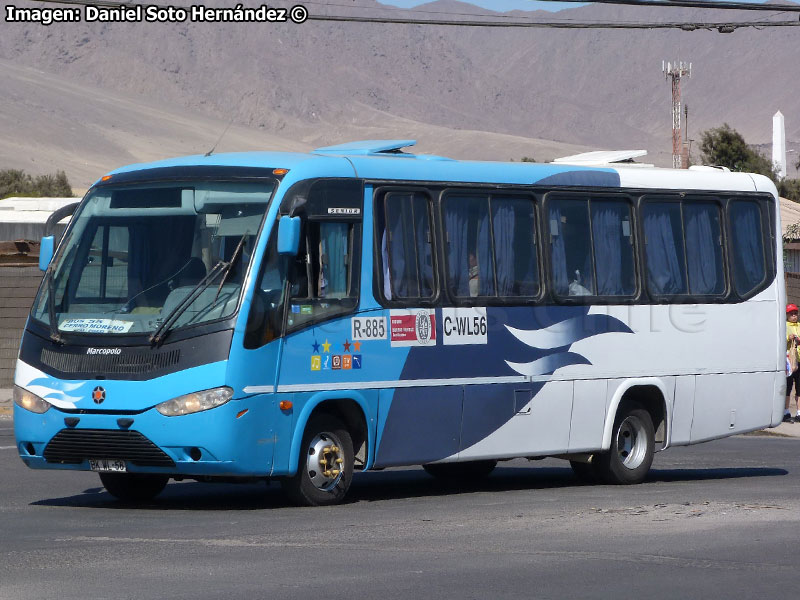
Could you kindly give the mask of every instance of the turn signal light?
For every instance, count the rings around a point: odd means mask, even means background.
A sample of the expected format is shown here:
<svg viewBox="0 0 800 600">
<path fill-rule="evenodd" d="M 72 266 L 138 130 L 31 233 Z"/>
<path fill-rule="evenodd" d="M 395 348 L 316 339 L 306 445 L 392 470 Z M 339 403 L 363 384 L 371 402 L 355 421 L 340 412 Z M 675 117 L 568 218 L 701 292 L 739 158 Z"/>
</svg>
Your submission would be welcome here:
<svg viewBox="0 0 800 600">
<path fill-rule="evenodd" d="M 284 175 L 288 173 L 289 169 L 283 168 L 277 168 L 273 170 L 273 174 L 276 175 Z"/>
<path fill-rule="evenodd" d="M 101 181 L 105 182 L 106 181 L 110 180 L 112 177 L 112 175 L 106 175 L 101 177 Z"/>
<path fill-rule="evenodd" d="M 293 405 L 292 401 L 284 400 L 279 402 L 279 406 L 281 410 L 287 411 L 291 409 L 292 409 Z"/>
</svg>

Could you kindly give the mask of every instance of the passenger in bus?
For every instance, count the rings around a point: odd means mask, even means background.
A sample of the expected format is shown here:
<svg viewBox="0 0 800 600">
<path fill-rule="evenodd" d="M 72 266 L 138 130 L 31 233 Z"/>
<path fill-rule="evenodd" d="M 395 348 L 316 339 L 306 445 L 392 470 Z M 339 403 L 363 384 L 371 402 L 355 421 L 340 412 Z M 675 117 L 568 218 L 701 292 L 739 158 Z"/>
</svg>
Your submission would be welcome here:
<svg viewBox="0 0 800 600">
<path fill-rule="evenodd" d="M 783 422 L 793 423 L 800 422 L 800 404 L 798 404 L 798 394 L 800 391 L 800 323 L 798 323 L 798 307 L 794 304 L 788 304 L 786 308 L 787 322 L 786 326 L 787 334 L 787 355 L 793 369 L 792 373 L 788 374 L 787 379 L 785 406 L 783 418 Z M 795 393 L 795 403 L 797 410 L 796 417 L 792 419 L 790 408 L 790 399 L 793 385 Z M 794 357 L 788 354 L 794 351 Z"/>
<path fill-rule="evenodd" d="M 468 274 L 469 280 L 468 278 L 469 293 L 471 297 L 478 297 L 480 289 L 479 268 L 477 259 L 474 253 L 470 253 L 468 258 L 469 264 Z"/>
</svg>

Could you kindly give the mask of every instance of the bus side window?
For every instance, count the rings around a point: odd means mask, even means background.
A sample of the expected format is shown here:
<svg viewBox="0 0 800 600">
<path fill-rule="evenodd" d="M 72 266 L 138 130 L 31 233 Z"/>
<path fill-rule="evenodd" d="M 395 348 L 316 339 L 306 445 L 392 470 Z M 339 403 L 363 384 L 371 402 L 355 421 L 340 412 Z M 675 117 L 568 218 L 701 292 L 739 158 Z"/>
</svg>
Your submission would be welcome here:
<svg viewBox="0 0 800 600">
<path fill-rule="evenodd" d="M 494 194 L 488 195 L 450 193 L 444 199 L 444 222 L 446 241 L 447 281 L 450 294 L 457 298 L 486 298 L 488 302 L 506 302 L 510 299 L 536 297 L 540 290 L 535 219 L 534 197 L 526 195 Z"/>
<path fill-rule="evenodd" d="M 549 227 L 551 251 L 551 265 L 554 288 L 557 295 L 564 296 L 584 296 L 596 294 L 594 271 L 592 256 L 592 241 L 589 214 L 589 199 L 552 199 L 549 203 Z"/>
<path fill-rule="evenodd" d="M 643 226 L 645 239 L 648 288 L 651 293 L 658 295 L 667 295 L 686 294 L 688 290 L 681 215 L 681 205 L 677 202 L 648 202 L 643 204 Z"/>
<path fill-rule="evenodd" d="M 735 200 L 730 203 L 730 216 L 731 238 L 733 242 L 730 246 L 732 258 L 735 289 L 740 296 L 746 296 L 755 290 L 764 279 L 766 275 L 764 242 L 762 232 L 761 214 L 759 206 L 756 202 L 743 200 Z"/>
<path fill-rule="evenodd" d="M 444 199 L 444 222 L 446 233 L 447 276 L 449 293 L 454 297 L 466 298 L 492 296 L 496 294 L 493 243 L 488 196 L 451 194 Z"/>
<path fill-rule="evenodd" d="M 697 202 L 685 201 L 683 205 L 684 227 L 686 239 L 686 254 L 689 259 L 688 266 L 689 294 L 694 295 L 708 295 L 724 293 L 726 287 L 722 254 L 722 241 L 720 209 L 716 202 Z"/>
<path fill-rule="evenodd" d="M 433 298 L 435 286 L 429 201 L 422 193 L 416 192 L 388 193 L 383 204 L 385 226 L 381 235 L 381 254 L 384 297 L 388 300 L 427 299 Z"/>
<path fill-rule="evenodd" d="M 601 296 L 632 296 L 636 290 L 634 259 L 634 247 L 631 224 L 631 205 L 628 201 L 608 198 L 592 198 L 590 202 L 592 229 L 592 235 L 597 283 L 597 294 Z"/>
<path fill-rule="evenodd" d="M 308 220 L 304 225 L 305 233 L 297 259 L 291 272 L 291 294 L 287 325 L 291 330 L 311 323 L 347 313 L 355 309 L 358 301 L 358 271 L 355 259 L 357 250 L 360 225 L 353 222 L 325 221 Z"/>
</svg>

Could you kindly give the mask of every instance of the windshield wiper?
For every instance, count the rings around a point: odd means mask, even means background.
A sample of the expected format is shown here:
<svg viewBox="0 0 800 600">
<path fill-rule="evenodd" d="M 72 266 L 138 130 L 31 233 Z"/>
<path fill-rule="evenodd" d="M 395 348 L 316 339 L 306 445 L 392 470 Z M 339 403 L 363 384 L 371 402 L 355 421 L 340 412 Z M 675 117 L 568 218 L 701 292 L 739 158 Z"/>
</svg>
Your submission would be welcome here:
<svg viewBox="0 0 800 600">
<path fill-rule="evenodd" d="M 214 280 L 220 273 L 224 272 L 226 268 L 231 263 L 219 260 L 202 280 L 197 283 L 181 302 L 175 306 L 149 338 L 150 343 L 156 345 L 160 345 L 174 323 L 180 316 Z"/>
<path fill-rule="evenodd" d="M 239 257 L 245 240 L 248 234 L 246 230 L 237 245 L 231 260 L 227 263 L 225 273 L 219 285 L 214 299 L 210 306 L 215 304 L 219 296 L 221 290 L 238 258 Z"/>
<path fill-rule="evenodd" d="M 209 272 L 165 318 L 161 324 L 149 338 L 151 344 L 160 345 L 176 321 L 185 311 L 213 281 L 220 273 L 224 274 L 218 288 L 214 299 L 209 306 L 210 307 L 216 303 L 223 285 L 239 256 L 248 232 L 246 231 L 241 238 L 230 261 L 219 260 Z"/>
</svg>

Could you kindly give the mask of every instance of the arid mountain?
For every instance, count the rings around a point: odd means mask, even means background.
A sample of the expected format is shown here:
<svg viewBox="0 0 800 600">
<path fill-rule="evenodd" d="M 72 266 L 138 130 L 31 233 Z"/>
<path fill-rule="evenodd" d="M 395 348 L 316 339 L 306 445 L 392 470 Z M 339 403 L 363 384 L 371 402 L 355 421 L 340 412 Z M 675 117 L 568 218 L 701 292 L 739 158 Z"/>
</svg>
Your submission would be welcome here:
<svg viewBox="0 0 800 600">
<path fill-rule="evenodd" d="M 309 21 L 303 24 L 87 23 L 41 25 L 4 23 L 0 42 L 0 163 L 40 172 L 64 167 L 80 187 L 102 171 L 126 162 L 208 150 L 231 119 L 234 124 L 218 147 L 220 151 L 259 148 L 300 150 L 365 137 L 419 138 L 420 150 L 457 157 L 506 160 L 527 155 L 542 160 L 593 148 L 647 148 L 654 163 L 668 165 L 671 148 L 670 86 L 661 71 L 662 59 L 692 61 L 692 77 L 683 81 L 684 100 L 689 107 L 690 137 L 698 137 L 701 130 L 727 122 L 753 143 L 769 143 L 773 113 L 785 113 L 788 141 L 800 141 L 800 47 L 797 28 L 743 29 L 727 34 L 704 30 L 575 30 L 447 27 Z M 796 20 L 797 12 L 779 15 L 711 10 L 600 5 L 549 13 L 516 13 L 535 20 L 670 22 L 687 21 L 701 23 L 767 19 Z M 392 9 L 371 0 L 350 0 L 326 9 L 330 12 L 375 16 L 435 16 Z M 419 9 L 467 18 L 469 14 L 494 14 L 453 0 L 441 0 Z M 326 11 L 322 3 L 308 3 L 309 10 Z"/>
</svg>

